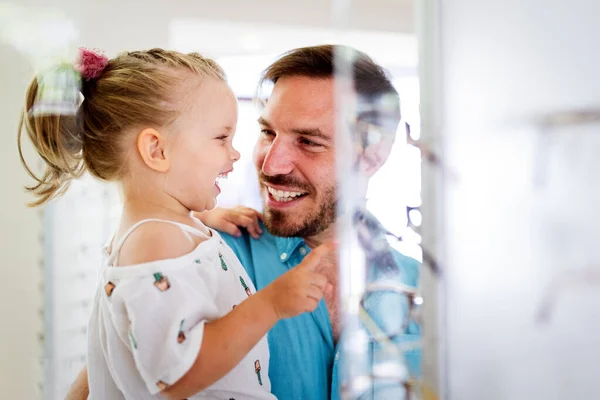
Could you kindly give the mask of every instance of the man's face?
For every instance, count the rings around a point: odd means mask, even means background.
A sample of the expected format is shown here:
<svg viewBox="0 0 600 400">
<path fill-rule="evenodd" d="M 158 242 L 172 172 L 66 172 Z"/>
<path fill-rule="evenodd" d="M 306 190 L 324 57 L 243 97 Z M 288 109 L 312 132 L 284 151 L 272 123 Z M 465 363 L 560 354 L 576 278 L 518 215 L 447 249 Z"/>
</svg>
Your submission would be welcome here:
<svg viewBox="0 0 600 400">
<path fill-rule="evenodd" d="M 307 238 L 322 232 L 334 222 L 336 210 L 335 171 L 335 153 L 334 142 L 335 130 L 334 79 L 319 79 L 304 77 L 286 77 L 278 80 L 260 118 L 261 134 L 254 151 L 254 160 L 258 173 L 261 193 L 264 204 L 264 223 L 271 234 L 284 237 L 295 236 Z"/>
</svg>

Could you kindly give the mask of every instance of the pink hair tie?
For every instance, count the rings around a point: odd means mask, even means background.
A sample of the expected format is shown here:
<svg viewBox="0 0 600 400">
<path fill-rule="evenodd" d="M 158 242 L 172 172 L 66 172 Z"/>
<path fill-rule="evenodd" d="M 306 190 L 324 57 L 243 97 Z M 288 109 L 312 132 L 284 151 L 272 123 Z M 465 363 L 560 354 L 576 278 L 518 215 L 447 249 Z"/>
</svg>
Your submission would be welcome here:
<svg viewBox="0 0 600 400">
<path fill-rule="evenodd" d="M 75 66 L 80 73 L 83 79 L 88 81 L 98 78 L 107 66 L 109 59 L 99 50 L 94 50 L 82 47 L 80 50 L 79 59 Z"/>
</svg>

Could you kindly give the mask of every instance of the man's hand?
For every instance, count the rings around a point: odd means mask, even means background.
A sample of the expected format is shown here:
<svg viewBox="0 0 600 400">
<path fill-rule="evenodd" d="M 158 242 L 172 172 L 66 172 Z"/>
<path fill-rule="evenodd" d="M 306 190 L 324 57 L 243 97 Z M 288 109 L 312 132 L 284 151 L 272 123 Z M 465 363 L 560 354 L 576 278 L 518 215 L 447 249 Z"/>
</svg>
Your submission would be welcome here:
<svg viewBox="0 0 600 400">
<path fill-rule="evenodd" d="M 262 231 L 259 225 L 259 220 L 262 220 L 262 215 L 257 211 L 247 207 L 239 206 L 232 208 L 222 208 L 218 207 L 213 210 L 193 213 L 195 216 L 206 225 L 212 228 L 229 234 L 236 237 L 241 235 L 240 227 L 247 229 L 249 233 L 254 239 L 258 239 Z"/>
</svg>

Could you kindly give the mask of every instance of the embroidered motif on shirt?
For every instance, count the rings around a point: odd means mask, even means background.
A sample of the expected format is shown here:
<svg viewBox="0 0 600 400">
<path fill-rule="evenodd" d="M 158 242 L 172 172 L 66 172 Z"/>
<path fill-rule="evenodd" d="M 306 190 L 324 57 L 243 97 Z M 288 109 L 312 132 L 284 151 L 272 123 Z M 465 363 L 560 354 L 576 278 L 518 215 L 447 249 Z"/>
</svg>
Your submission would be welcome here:
<svg viewBox="0 0 600 400">
<path fill-rule="evenodd" d="M 260 362 L 261 361 L 257 360 L 255 362 L 255 371 L 257 375 L 258 381 L 261 386 L 263 385 L 261 375 L 261 369 Z"/>
<path fill-rule="evenodd" d="M 243 287 L 244 288 L 247 295 L 250 296 L 252 295 L 251 291 L 247 285 L 246 284 L 243 278 L 240 275 L 240 281 Z"/>
<path fill-rule="evenodd" d="M 170 284 L 168 279 L 160 273 L 155 273 L 154 276 L 155 280 L 154 284 L 159 290 L 163 292 L 169 289 L 170 288 Z"/>
<path fill-rule="evenodd" d="M 225 262 L 221 253 L 219 251 L 219 256 L 221 264 L 221 268 L 225 271 L 229 270 L 228 269 L 228 268 Z"/>
<path fill-rule="evenodd" d="M 183 325 L 185 320 L 182 320 L 180 324 L 177 341 L 181 344 L 182 343 L 186 340 L 186 337 L 183 331 Z"/>
<path fill-rule="evenodd" d="M 131 346 L 133 349 L 137 349 L 137 343 L 133 334 L 130 330 L 129 332 L 129 337 Z"/>
<path fill-rule="evenodd" d="M 112 282 L 108 282 L 105 286 L 105 292 L 108 298 L 109 297 L 111 296 L 113 291 L 115 287 L 115 286 Z"/>
</svg>

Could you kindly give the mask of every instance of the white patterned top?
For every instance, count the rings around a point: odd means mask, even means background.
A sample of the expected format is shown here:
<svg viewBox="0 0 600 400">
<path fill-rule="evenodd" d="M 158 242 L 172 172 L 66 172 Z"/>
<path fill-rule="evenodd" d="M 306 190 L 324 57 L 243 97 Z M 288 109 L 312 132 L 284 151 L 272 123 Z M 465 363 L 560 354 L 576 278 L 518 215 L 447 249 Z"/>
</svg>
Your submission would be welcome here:
<svg viewBox="0 0 600 400">
<path fill-rule="evenodd" d="M 194 363 L 201 347 L 205 323 L 225 315 L 246 298 L 254 293 L 255 289 L 246 272 L 233 252 L 213 229 L 211 237 L 201 243 L 191 252 L 180 257 L 130 266 L 112 266 L 120 248 L 129 234 L 141 224 L 150 221 L 160 221 L 173 224 L 192 234 L 207 237 L 203 233 L 189 226 L 171 221 L 143 220 L 133 226 L 116 245 L 111 254 L 106 253 L 106 260 L 102 268 L 89 326 L 87 363 L 90 392 L 89 399 L 98 400 L 129 400 L 164 399 L 159 392 L 180 379 Z M 270 393 L 268 344 L 265 336 L 243 359 L 239 364 L 220 380 L 189 399 L 270 399 L 277 399 Z"/>
</svg>

